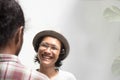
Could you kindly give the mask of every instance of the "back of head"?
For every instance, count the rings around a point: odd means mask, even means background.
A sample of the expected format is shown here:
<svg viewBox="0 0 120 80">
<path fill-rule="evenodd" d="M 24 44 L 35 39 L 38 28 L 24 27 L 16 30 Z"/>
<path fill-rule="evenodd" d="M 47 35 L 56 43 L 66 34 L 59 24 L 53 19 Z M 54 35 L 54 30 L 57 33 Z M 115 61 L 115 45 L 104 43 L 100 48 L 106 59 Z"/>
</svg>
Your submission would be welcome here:
<svg viewBox="0 0 120 80">
<path fill-rule="evenodd" d="M 0 0 L 0 47 L 4 47 L 7 43 L 9 40 L 10 39 L 11 39 L 18 28 L 25 25 L 24 15 L 22 10 L 19 4 L 14 0 Z"/>
</svg>

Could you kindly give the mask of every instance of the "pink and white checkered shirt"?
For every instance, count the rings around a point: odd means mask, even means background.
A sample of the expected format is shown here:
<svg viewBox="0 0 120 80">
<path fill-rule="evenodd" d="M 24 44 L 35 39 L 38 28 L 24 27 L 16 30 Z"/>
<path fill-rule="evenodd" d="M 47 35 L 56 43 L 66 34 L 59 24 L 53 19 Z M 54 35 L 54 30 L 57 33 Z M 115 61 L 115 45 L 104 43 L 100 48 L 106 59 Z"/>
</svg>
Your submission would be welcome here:
<svg viewBox="0 0 120 80">
<path fill-rule="evenodd" d="M 49 80 L 47 76 L 41 73 L 31 70 L 30 70 L 26 68 L 24 68 L 26 67 L 22 65 L 18 59 L 18 57 L 14 55 L 6 54 L 0 54 L 0 80 Z"/>
</svg>

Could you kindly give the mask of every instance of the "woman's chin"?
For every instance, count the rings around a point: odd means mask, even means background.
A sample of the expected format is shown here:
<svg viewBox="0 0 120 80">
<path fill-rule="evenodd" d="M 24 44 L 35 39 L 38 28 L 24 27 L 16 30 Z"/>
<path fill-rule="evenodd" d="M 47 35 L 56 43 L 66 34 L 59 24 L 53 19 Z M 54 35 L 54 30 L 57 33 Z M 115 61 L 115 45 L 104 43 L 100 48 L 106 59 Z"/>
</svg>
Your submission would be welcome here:
<svg viewBox="0 0 120 80">
<path fill-rule="evenodd" d="M 50 65 L 52 63 L 49 61 L 42 61 L 41 64 L 44 65 Z"/>
</svg>

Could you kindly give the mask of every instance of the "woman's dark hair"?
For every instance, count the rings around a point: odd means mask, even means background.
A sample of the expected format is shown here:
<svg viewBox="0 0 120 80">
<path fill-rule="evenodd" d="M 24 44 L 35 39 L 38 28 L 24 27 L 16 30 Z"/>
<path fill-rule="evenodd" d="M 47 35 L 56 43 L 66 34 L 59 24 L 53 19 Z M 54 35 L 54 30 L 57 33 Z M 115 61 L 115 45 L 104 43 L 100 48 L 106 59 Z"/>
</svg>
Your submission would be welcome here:
<svg viewBox="0 0 120 80">
<path fill-rule="evenodd" d="M 10 39 L 11 39 L 18 28 L 22 26 L 24 27 L 25 23 L 24 15 L 20 5 L 14 0 L 0 0 L 0 46 L 5 46 L 9 40 Z"/>
<path fill-rule="evenodd" d="M 64 47 L 62 43 L 61 44 L 61 49 L 59 57 L 55 64 L 55 67 L 60 68 L 58 67 L 62 66 L 62 60 L 64 59 L 62 59 L 64 55 Z M 38 52 L 39 45 L 42 41 L 44 37 L 42 37 L 38 40 L 36 48 Z M 34 59 L 34 61 L 40 63 L 40 62 L 37 55 L 36 55 Z"/>
</svg>

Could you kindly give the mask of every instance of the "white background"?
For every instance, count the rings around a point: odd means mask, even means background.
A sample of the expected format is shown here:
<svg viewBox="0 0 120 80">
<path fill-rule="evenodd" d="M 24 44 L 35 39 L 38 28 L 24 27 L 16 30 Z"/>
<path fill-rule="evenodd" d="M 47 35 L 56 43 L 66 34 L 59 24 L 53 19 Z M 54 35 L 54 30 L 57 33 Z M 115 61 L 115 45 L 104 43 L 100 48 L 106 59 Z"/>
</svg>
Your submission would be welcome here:
<svg viewBox="0 0 120 80">
<path fill-rule="evenodd" d="M 24 43 L 21 51 L 19 57 L 22 63 L 28 67 L 29 68 L 31 68 L 36 69 L 39 65 L 34 63 L 34 57 L 36 54 L 33 48 L 32 44 L 32 40 L 35 34 L 40 31 L 46 29 L 51 29 L 63 33 L 68 40 L 70 44 L 71 48 L 69 56 L 64 60 L 62 68 L 63 69 L 67 71 L 71 72 L 76 76 L 77 80 L 115 80 L 116 76 L 113 75 L 111 71 L 111 67 L 113 62 L 116 57 L 120 55 L 120 13 L 118 9 L 114 10 L 112 6 L 116 6 L 116 7 L 120 8 L 120 1 L 118 0 L 19 0 L 19 2 L 22 7 L 25 14 L 26 22 L 26 27 L 24 37 Z M 108 9 L 113 9 L 113 12 Z M 115 10 L 116 13 L 114 13 Z"/>
</svg>

